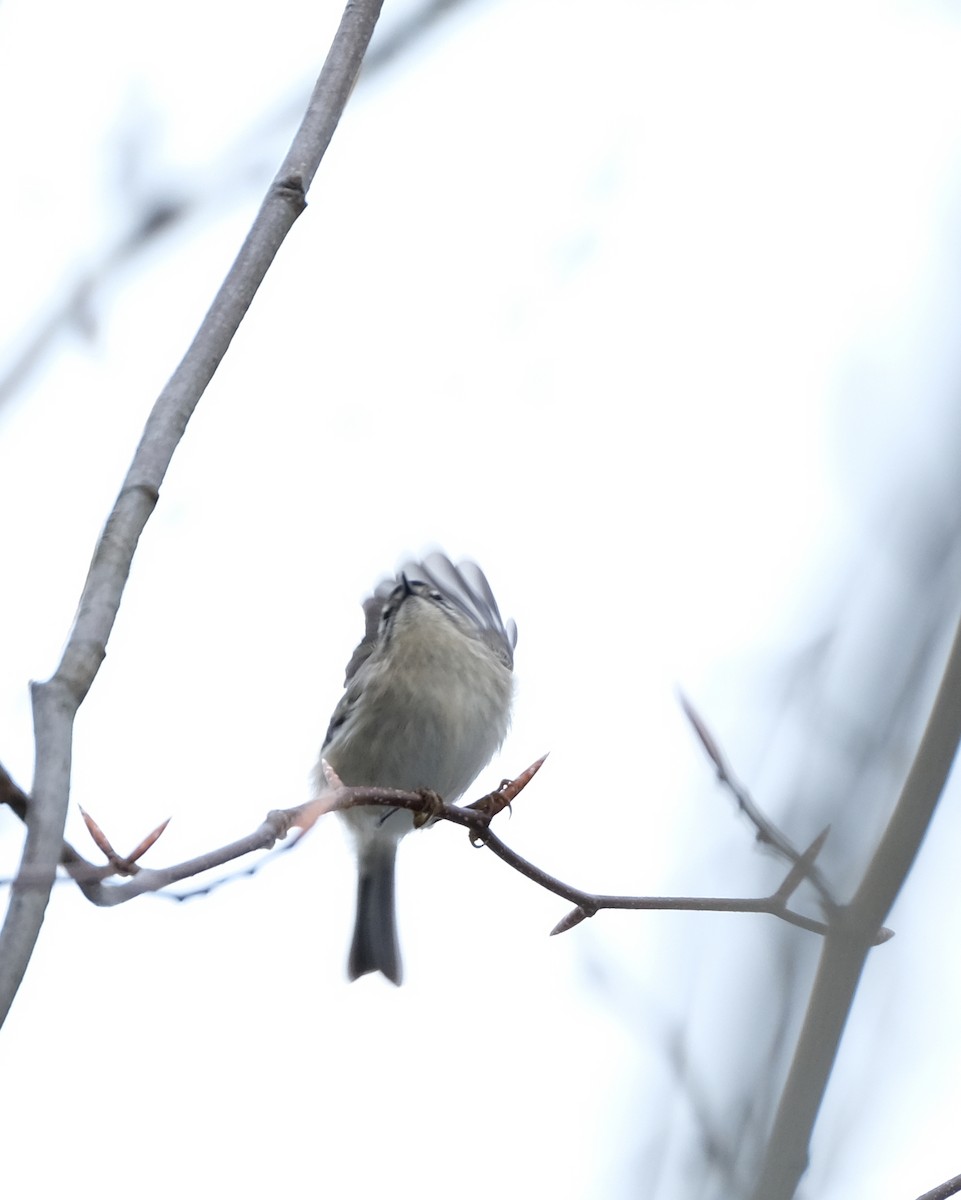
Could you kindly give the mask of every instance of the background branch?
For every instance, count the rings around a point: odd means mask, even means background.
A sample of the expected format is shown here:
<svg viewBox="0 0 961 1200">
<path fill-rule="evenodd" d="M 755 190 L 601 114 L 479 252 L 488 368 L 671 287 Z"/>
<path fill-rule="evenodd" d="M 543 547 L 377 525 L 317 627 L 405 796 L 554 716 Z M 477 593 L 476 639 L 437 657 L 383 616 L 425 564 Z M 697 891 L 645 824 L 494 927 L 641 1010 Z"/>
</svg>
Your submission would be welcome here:
<svg viewBox="0 0 961 1200">
<path fill-rule="evenodd" d="M 752 1200 L 791 1200 L 807 1165 L 810 1139 L 867 955 L 913 863 L 941 795 L 961 738 L 961 622 L 958 623 L 945 670 L 920 745 L 880 844 L 850 905 L 835 913 L 822 953 L 812 994 L 755 1187 Z"/>
<path fill-rule="evenodd" d="M 921 1195 L 917 1200 L 945 1200 L 961 1191 L 961 1175 L 957 1175 Z"/>
<path fill-rule="evenodd" d="M 8 359 L 0 371 L 0 409 L 17 395 L 66 334 L 92 340 L 98 333 L 100 303 L 117 279 L 138 266 L 165 239 L 189 221 L 219 208 L 226 196 L 240 196 L 277 161 L 273 146 L 302 115 L 305 87 L 300 79 L 291 81 L 290 92 L 240 134 L 235 142 L 214 150 L 201 171 L 193 170 L 187 178 L 170 178 L 144 130 L 129 114 L 114 135 L 114 157 L 102 168 L 118 177 L 123 221 L 111 223 L 105 243 L 95 250 L 86 266 L 71 271 L 58 283 L 58 297 L 32 318 L 27 316 L 22 334 L 12 339 Z M 393 66 L 450 16 L 475 0 L 424 0 L 421 4 L 406 11 L 390 26 L 381 25 L 363 61 L 358 85 L 370 82 L 380 68 Z"/>
<path fill-rule="evenodd" d="M 802 862 L 802 855 L 783 832 L 761 811 L 746 788 L 735 775 L 720 746 L 693 705 L 683 693 L 679 693 L 679 700 L 683 711 L 715 768 L 717 779 L 732 795 L 741 811 L 755 828 L 757 840 L 796 866 Z M 823 876 L 812 860 L 806 867 L 805 874 L 817 891 L 825 910 L 830 914 L 836 907 L 836 903 Z"/>
</svg>

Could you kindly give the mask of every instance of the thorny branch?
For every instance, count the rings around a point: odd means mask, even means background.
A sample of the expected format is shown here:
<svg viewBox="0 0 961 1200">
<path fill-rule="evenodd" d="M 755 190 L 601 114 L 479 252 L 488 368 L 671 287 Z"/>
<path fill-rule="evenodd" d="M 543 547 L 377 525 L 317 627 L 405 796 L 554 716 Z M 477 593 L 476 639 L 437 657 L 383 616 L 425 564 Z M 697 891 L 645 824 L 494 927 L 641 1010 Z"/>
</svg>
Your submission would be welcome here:
<svg viewBox="0 0 961 1200">
<path fill-rule="evenodd" d="M 796 888 L 807 875 L 827 836 L 823 832 L 798 859 L 778 889 L 770 896 L 758 898 L 632 896 L 592 893 L 561 881 L 512 850 L 489 828 L 493 818 L 511 804 L 542 766 L 546 755 L 513 780 L 507 780 L 496 790 L 467 806 L 447 804 L 432 791 L 404 792 L 395 789 L 345 786 L 328 766 L 328 789 L 318 798 L 298 807 L 270 812 L 256 830 L 234 842 L 173 866 L 157 869 L 142 868 L 137 860 L 159 837 L 167 823 L 150 833 L 130 855 L 118 855 L 96 823 L 84 813 L 89 831 L 108 861 L 102 867 L 88 862 L 66 844 L 60 861 L 90 902 L 101 907 L 114 906 L 196 876 L 251 853 L 271 849 L 295 828 L 301 834 L 286 846 L 291 849 L 322 815 L 360 805 L 407 809 L 415 815 L 415 825 L 445 820 L 466 828 L 474 845 L 484 845 L 505 863 L 545 889 L 576 905 L 553 929 L 551 936 L 567 931 L 603 909 L 627 910 L 740 912 L 769 914 L 802 929 L 824 935 L 829 926 L 791 910 L 787 905 Z M 25 809 L 29 801 L 4 772 L 0 777 L 11 786 L 0 794 L 15 810 Z M 210 885 L 175 897 L 180 900 L 212 889 Z M 117 875 L 128 877 L 125 883 L 107 882 Z M 876 941 L 883 942 L 889 935 L 881 930 Z"/>
</svg>

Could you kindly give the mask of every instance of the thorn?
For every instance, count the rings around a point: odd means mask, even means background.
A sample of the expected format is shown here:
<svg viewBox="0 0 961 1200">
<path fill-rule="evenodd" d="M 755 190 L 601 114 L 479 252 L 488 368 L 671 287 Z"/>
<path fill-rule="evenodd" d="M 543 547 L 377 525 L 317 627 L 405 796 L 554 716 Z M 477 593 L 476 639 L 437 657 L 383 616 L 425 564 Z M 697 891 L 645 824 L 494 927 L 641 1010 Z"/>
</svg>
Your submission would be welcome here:
<svg viewBox="0 0 961 1200">
<path fill-rule="evenodd" d="M 510 806 L 512 802 L 534 777 L 546 760 L 549 754 L 544 754 L 513 780 L 504 780 L 496 790 L 465 807 L 469 810 L 491 818 Z"/>
<path fill-rule="evenodd" d="M 502 785 L 501 791 L 509 794 L 511 800 L 515 798 L 527 785 L 546 762 L 549 752 L 540 757 L 523 772 L 512 783 L 508 781 L 506 788 Z"/>
<path fill-rule="evenodd" d="M 163 833 L 169 824 L 172 818 L 168 817 L 139 843 L 137 847 L 132 851 L 125 861 L 131 864 L 135 863 L 153 846 Z"/>
<path fill-rule="evenodd" d="M 322 759 L 321 762 L 322 771 L 326 782 L 330 788 L 344 788 L 343 782 L 331 765 L 326 759 Z"/>
<path fill-rule="evenodd" d="M 551 931 L 550 936 L 555 936 L 571 929 L 594 914 L 588 911 L 582 907 L 578 906 L 565 916 Z"/>
<path fill-rule="evenodd" d="M 95 820 L 82 807 L 78 806 L 82 817 L 93 841 L 112 865 L 122 862 L 122 857 L 118 855 Z"/>
</svg>

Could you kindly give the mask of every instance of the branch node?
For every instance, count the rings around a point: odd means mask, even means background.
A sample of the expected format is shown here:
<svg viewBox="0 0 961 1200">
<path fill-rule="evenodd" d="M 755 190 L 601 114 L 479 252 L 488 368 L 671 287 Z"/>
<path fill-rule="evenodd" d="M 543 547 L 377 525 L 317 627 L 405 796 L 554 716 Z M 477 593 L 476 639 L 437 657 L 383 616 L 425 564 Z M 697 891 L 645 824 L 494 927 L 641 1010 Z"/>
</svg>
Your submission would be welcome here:
<svg viewBox="0 0 961 1200">
<path fill-rule="evenodd" d="M 817 836 L 792 866 L 781 885 L 774 894 L 775 899 L 785 903 L 805 878 L 809 876 L 812 868 L 829 835 L 831 826 L 827 825 Z"/>
<path fill-rule="evenodd" d="M 307 206 L 305 180 L 300 172 L 292 172 L 275 182 L 274 188 L 279 196 L 290 205 L 298 216 L 305 210 Z"/>
</svg>

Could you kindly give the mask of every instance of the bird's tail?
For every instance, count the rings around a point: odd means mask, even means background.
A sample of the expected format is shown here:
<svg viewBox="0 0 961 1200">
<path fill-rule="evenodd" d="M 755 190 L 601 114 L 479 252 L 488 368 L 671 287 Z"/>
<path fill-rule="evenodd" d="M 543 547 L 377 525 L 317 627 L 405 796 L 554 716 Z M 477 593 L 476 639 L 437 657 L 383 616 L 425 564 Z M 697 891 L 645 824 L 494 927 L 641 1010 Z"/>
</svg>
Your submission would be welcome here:
<svg viewBox="0 0 961 1200">
<path fill-rule="evenodd" d="M 379 971 L 398 986 L 402 979 L 402 968 L 395 917 L 395 878 L 396 842 L 383 840 L 360 848 L 356 918 L 348 965 L 349 979 L 354 980 L 365 974 Z"/>
</svg>

